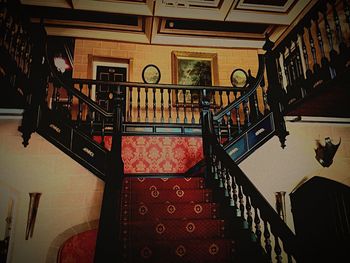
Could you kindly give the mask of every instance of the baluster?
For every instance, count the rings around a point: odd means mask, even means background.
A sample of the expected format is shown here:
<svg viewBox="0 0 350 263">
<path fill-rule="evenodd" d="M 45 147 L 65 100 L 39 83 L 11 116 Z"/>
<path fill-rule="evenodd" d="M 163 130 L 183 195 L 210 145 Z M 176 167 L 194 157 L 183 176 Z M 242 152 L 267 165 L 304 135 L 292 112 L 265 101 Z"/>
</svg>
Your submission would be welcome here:
<svg viewBox="0 0 350 263">
<path fill-rule="evenodd" d="M 350 30 L 350 8 L 348 2 L 348 0 L 343 0 L 344 11 L 346 19 L 346 21 L 348 25 L 348 26 Z"/>
<path fill-rule="evenodd" d="M 184 115 L 184 123 L 187 123 L 187 119 L 186 104 L 186 90 L 183 90 L 183 101 Z"/>
<path fill-rule="evenodd" d="M 333 13 L 333 17 L 335 25 L 336 30 L 336 34 L 337 40 L 339 44 L 339 47 L 344 41 L 343 36 L 341 28 L 341 26 L 338 14 L 336 8 L 336 4 L 335 6 L 336 1 L 334 0 L 330 0 L 331 6 L 332 4 Z"/>
<path fill-rule="evenodd" d="M 234 206 L 233 191 L 233 182 L 232 177 L 230 173 L 229 169 L 226 169 L 226 174 L 227 186 L 229 201 L 230 203 L 229 204 L 230 206 Z"/>
<path fill-rule="evenodd" d="M 279 243 L 279 241 L 278 236 L 274 234 L 275 245 L 274 249 L 276 256 L 275 255 L 276 261 L 278 263 L 282 263 L 282 258 L 281 251 L 282 253 L 281 247 Z"/>
<path fill-rule="evenodd" d="M 193 94 L 193 90 L 190 90 L 191 102 L 191 123 L 193 124 L 195 123 L 194 112 L 194 105 Z"/>
<path fill-rule="evenodd" d="M 236 180 L 234 176 L 232 176 L 232 194 L 233 206 L 235 207 L 236 211 L 236 216 L 239 216 L 238 202 L 237 199 L 238 201 L 237 187 Z"/>
<path fill-rule="evenodd" d="M 244 110 L 245 120 L 245 124 L 248 126 L 250 126 L 251 123 L 250 118 L 250 112 L 249 114 L 250 110 L 249 112 L 248 100 L 244 100 L 243 103 Z"/>
<path fill-rule="evenodd" d="M 237 126 L 237 131 L 239 135 L 241 132 L 241 126 L 240 119 L 239 106 L 236 106 L 235 109 L 236 116 Z"/>
<path fill-rule="evenodd" d="M 291 85 L 291 80 L 290 75 L 288 71 L 288 67 L 284 52 L 281 52 L 281 54 L 283 62 L 283 67 L 284 73 L 286 77 L 286 81 L 287 83 L 286 87 L 287 91 L 289 91 L 292 84 Z"/>
<path fill-rule="evenodd" d="M 264 237 L 265 241 L 264 240 L 265 244 L 265 251 L 267 254 L 270 261 L 271 261 L 272 258 L 271 257 L 272 248 L 271 244 L 270 233 L 267 221 L 265 219 L 264 221 L 264 235 L 263 233 Z"/>
<path fill-rule="evenodd" d="M 129 114 L 128 121 L 131 122 L 132 122 L 132 87 L 129 87 Z"/>
<path fill-rule="evenodd" d="M 156 122 L 156 88 L 153 88 L 153 122 Z"/>
<path fill-rule="evenodd" d="M 101 146 L 104 147 L 105 145 L 105 119 L 106 118 L 102 117 L 101 132 Z"/>
<path fill-rule="evenodd" d="M 216 113 L 218 109 L 216 101 L 216 93 L 214 90 L 213 95 L 213 101 L 214 113 Z"/>
<path fill-rule="evenodd" d="M 223 93 L 220 89 L 219 93 L 220 97 L 220 109 L 224 108 L 223 107 L 223 99 L 222 95 L 223 97 Z"/>
<path fill-rule="evenodd" d="M 303 54 L 304 59 L 306 68 L 305 75 L 306 75 L 305 88 L 306 92 L 309 92 L 312 87 L 314 80 L 313 81 L 313 76 L 312 72 L 310 68 L 308 56 L 307 50 L 304 38 L 304 29 L 302 29 L 300 37 L 301 37 Z"/>
<path fill-rule="evenodd" d="M 241 185 L 238 185 L 238 193 L 239 203 L 240 217 L 242 217 L 243 223 L 243 228 L 246 229 L 247 229 L 248 226 L 247 223 L 245 215 L 245 205 L 243 192 L 242 187 Z"/>
<path fill-rule="evenodd" d="M 309 37 L 309 44 L 310 44 L 313 61 L 313 66 L 314 76 L 316 80 L 319 80 L 319 71 L 320 67 L 318 63 L 317 64 L 317 59 L 316 50 L 312 34 L 311 29 L 311 20 L 309 24 L 307 24 L 308 35 Z"/>
<path fill-rule="evenodd" d="M 225 197 L 229 197 L 229 189 L 228 174 L 227 176 L 228 172 L 228 171 L 224 165 L 222 168 L 222 175 L 224 186 L 224 193 Z"/>
<path fill-rule="evenodd" d="M 247 194 L 246 197 L 246 211 L 248 228 L 250 231 L 252 235 L 253 233 L 252 227 L 253 225 L 252 208 L 250 200 L 250 198 Z"/>
<path fill-rule="evenodd" d="M 58 86 L 57 86 L 56 90 L 55 99 L 55 110 L 57 111 L 60 105 L 59 106 L 60 96 L 60 88 L 62 87 Z"/>
<path fill-rule="evenodd" d="M 172 90 L 168 89 L 168 122 L 171 123 L 172 121 L 172 114 L 171 110 L 172 112 L 171 97 L 171 91 Z"/>
<path fill-rule="evenodd" d="M 161 97 L 161 123 L 164 123 L 164 90 L 162 89 L 160 89 Z"/>
<path fill-rule="evenodd" d="M 267 115 L 269 112 L 269 108 L 267 94 L 265 86 L 265 79 L 263 76 L 261 83 L 260 81 L 260 86 L 262 90 L 263 103 L 264 107 L 264 115 Z"/>
<path fill-rule="evenodd" d="M 232 125 L 231 124 L 231 120 L 230 118 L 231 112 L 228 112 L 224 115 L 226 115 L 226 120 L 227 118 L 226 124 L 227 134 L 227 138 L 228 142 L 232 137 L 231 130 Z"/>
<path fill-rule="evenodd" d="M 258 208 L 255 207 L 254 210 L 254 214 L 255 214 L 254 218 L 255 228 L 256 242 L 257 242 L 260 247 L 261 245 L 261 237 L 262 233 L 261 230 L 261 226 L 260 222 L 261 222 L 259 214 L 259 212 Z"/>
<path fill-rule="evenodd" d="M 222 119 L 218 120 L 218 140 L 221 146 L 222 146 L 222 131 L 221 126 L 222 120 L 220 120 Z"/>
<path fill-rule="evenodd" d="M 179 102 L 178 95 L 178 91 L 176 88 L 175 92 L 176 100 L 176 123 L 179 123 L 180 122 L 179 115 Z"/>
<path fill-rule="evenodd" d="M 148 122 L 149 121 L 149 117 L 148 108 L 149 110 L 148 101 L 148 87 L 145 87 L 145 122 Z"/>
<path fill-rule="evenodd" d="M 224 177 L 222 167 L 222 163 L 217 157 L 218 163 L 217 167 L 218 171 L 219 187 L 222 188 L 224 187 Z"/>
<path fill-rule="evenodd" d="M 323 41 L 322 36 L 319 25 L 318 20 L 318 14 L 316 14 L 314 18 L 315 20 L 317 37 L 319 49 L 320 49 L 322 58 L 321 59 L 321 76 L 324 81 L 326 81 L 330 79 L 331 77 L 329 69 L 329 63 L 327 58 L 326 57 Z"/>
<path fill-rule="evenodd" d="M 80 127 L 81 124 L 82 118 L 82 103 L 80 99 L 78 99 L 78 112 L 77 123 Z M 80 83 L 79 86 L 79 90 L 81 94 L 82 92 L 83 84 Z"/>
<path fill-rule="evenodd" d="M 330 27 L 327 16 L 327 3 L 326 0 L 322 6 L 322 13 L 325 26 L 325 29 L 328 42 L 329 50 L 330 62 L 330 66 L 329 68 L 330 72 L 330 76 L 332 80 L 336 75 L 335 65 L 336 61 L 337 53 L 334 49 L 334 45 L 331 27 Z"/>
<path fill-rule="evenodd" d="M 137 87 L 137 122 L 140 122 L 140 110 L 141 112 L 140 108 L 141 110 L 140 99 L 140 87 Z"/>
<path fill-rule="evenodd" d="M 230 91 L 226 91 L 227 99 L 227 103 L 228 101 L 227 105 L 229 105 L 231 103 L 230 100 Z"/>
</svg>

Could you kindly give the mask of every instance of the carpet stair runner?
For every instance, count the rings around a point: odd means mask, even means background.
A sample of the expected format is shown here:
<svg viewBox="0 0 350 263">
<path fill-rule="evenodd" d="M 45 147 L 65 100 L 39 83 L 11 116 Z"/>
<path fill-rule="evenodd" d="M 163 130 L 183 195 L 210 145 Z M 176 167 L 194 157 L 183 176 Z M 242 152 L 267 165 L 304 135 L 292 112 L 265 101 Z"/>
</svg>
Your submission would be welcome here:
<svg viewBox="0 0 350 263">
<path fill-rule="evenodd" d="M 123 254 L 124 262 L 150 262 L 154 263 L 167 262 L 180 263 L 185 262 L 189 263 L 230 262 L 235 262 L 235 243 L 230 235 L 229 227 L 224 220 L 219 219 L 220 206 L 212 201 L 212 192 L 204 187 L 204 181 L 202 177 L 182 178 L 155 178 L 125 177 L 123 184 L 122 194 L 121 227 L 121 237 L 123 245 Z"/>
</svg>

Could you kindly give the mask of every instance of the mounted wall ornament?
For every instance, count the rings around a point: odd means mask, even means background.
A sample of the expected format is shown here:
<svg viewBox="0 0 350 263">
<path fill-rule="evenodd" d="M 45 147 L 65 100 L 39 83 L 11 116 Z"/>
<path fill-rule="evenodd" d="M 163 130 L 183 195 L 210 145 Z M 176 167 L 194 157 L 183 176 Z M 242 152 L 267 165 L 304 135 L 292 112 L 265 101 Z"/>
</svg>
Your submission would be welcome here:
<svg viewBox="0 0 350 263">
<path fill-rule="evenodd" d="M 230 79 L 233 86 L 233 87 L 242 88 L 246 87 L 248 83 L 248 76 L 246 72 L 242 69 L 238 68 L 239 69 L 235 69 L 231 74 Z"/>
<path fill-rule="evenodd" d="M 41 193 L 35 192 L 31 192 L 33 193 L 29 193 L 30 199 L 28 213 L 27 224 L 25 238 L 27 241 L 29 237 L 32 238 L 34 229 L 35 222 L 39 204 Z"/>
<path fill-rule="evenodd" d="M 142 74 L 142 78 L 145 83 L 150 84 L 155 84 L 159 83 L 161 77 L 161 73 L 159 69 L 156 65 L 152 64 L 149 64 L 143 69 Z"/>
<path fill-rule="evenodd" d="M 321 140 L 316 140 L 316 143 L 317 147 L 315 150 L 316 155 L 315 157 L 318 162 L 324 167 L 328 167 L 333 163 L 333 159 L 335 155 L 338 148 L 339 148 L 341 141 L 341 137 L 338 144 L 333 144 L 331 139 L 329 138 L 331 137 L 326 137 L 325 140 L 325 145 L 322 145 L 320 141 Z"/>
</svg>

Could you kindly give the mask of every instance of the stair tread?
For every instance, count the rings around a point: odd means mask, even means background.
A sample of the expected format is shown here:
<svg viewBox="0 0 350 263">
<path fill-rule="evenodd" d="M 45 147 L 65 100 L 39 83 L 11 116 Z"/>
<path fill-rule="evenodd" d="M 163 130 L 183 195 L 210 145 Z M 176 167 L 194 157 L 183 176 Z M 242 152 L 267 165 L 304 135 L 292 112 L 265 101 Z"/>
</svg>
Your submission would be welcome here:
<svg viewBox="0 0 350 263">
<path fill-rule="evenodd" d="M 160 262 L 184 262 L 192 263 L 209 262 L 230 262 L 226 259 L 232 258 L 235 248 L 235 244 L 233 240 L 212 238 L 212 239 L 174 240 L 169 241 L 149 240 L 142 240 L 131 243 L 133 245 L 126 244 L 125 252 L 129 252 L 127 257 L 133 260 L 130 262 L 157 262 L 156 259 Z"/>
<path fill-rule="evenodd" d="M 141 203 L 130 205 L 125 203 L 122 209 L 122 213 L 123 217 L 129 220 L 144 220 L 173 218 L 180 219 L 192 219 L 199 218 L 203 219 L 210 218 L 216 219 L 219 215 L 219 205 L 215 203 L 163 203 L 143 202 L 139 202 Z"/>
</svg>

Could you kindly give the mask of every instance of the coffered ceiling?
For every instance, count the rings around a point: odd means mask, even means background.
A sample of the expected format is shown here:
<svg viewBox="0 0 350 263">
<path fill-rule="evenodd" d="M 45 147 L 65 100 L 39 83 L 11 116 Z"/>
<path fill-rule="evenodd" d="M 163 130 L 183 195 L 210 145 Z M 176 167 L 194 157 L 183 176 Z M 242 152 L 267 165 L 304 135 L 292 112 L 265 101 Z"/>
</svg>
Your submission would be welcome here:
<svg viewBox="0 0 350 263">
<path fill-rule="evenodd" d="M 122 41 L 144 43 L 195 46 L 261 48 L 264 42 L 264 36 L 267 32 L 275 42 L 285 33 L 314 5 L 317 0 L 53 0 L 49 1 L 31 0 L 20 0 L 26 7 L 33 20 L 37 21 L 43 17 L 48 34 L 53 35 L 116 40 Z"/>
</svg>

